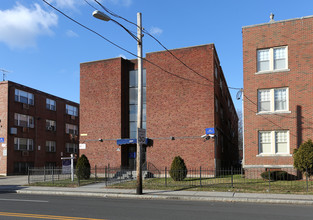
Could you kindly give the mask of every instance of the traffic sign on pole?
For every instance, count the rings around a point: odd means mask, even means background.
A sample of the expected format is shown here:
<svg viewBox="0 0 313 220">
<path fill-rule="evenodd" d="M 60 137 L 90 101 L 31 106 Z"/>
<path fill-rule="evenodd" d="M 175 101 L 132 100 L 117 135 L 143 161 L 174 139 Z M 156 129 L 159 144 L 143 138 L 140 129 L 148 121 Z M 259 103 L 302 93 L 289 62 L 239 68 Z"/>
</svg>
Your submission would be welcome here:
<svg viewBox="0 0 313 220">
<path fill-rule="evenodd" d="M 138 143 L 141 144 L 141 145 L 146 143 L 146 130 L 141 128 L 138 128 Z"/>
</svg>

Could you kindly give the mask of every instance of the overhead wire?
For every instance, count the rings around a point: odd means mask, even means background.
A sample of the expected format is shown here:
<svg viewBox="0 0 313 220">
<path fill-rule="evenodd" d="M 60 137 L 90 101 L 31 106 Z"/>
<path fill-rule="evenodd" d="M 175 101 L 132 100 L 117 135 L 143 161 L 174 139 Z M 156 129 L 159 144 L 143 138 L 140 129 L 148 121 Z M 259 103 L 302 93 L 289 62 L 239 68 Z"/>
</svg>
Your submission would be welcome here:
<svg viewBox="0 0 313 220">
<path fill-rule="evenodd" d="M 178 75 L 167 70 L 151 61 L 145 58 L 139 56 L 122 47 L 108 39 L 104 37 L 104 36 L 82 24 L 69 16 L 60 10 L 49 3 L 45 0 L 41 0 L 55 10 L 57 11 L 64 16 L 75 23 L 91 32 L 97 35 L 111 44 L 124 51 L 138 58 L 140 58 L 144 60 L 154 66 L 171 75 L 181 79 L 187 81 L 193 82 L 199 85 L 210 86 L 207 84 L 198 82 L 194 80 L 189 79 Z"/>
</svg>

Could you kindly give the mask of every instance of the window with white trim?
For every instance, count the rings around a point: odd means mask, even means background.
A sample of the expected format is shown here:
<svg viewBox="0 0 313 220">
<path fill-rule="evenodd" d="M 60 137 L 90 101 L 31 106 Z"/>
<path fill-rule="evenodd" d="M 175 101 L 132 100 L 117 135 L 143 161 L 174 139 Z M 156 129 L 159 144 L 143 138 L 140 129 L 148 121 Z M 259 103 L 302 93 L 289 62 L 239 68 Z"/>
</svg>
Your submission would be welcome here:
<svg viewBox="0 0 313 220">
<path fill-rule="evenodd" d="M 47 97 L 46 102 L 46 109 L 54 111 L 56 111 L 56 101 L 51 99 L 48 99 Z"/>
<path fill-rule="evenodd" d="M 289 131 L 287 130 L 280 130 L 278 131 L 259 131 L 259 154 L 265 155 L 282 154 L 290 154 L 289 145 Z"/>
<path fill-rule="evenodd" d="M 66 133 L 69 134 L 78 135 L 78 126 L 76 125 L 70 124 L 66 124 Z"/>
<path fill-rule="evenodd" d="M 66 143 L 66 152 L 69 153 L 78 153 L 78 145 L 74 143 Z"/>
<path fill-rule="evenodd" d="M 14 141 L 14 150 L 31 151 L 33 151 L 33 141 L 32 139 L 22 138 L 16 138 L 15 136 Z"/>
<path fill-rule="evenodd" d="M 66 113 L 73 116 L 78 116 L 78 108 L 75 106 L 73 106 L 66 104 Z"/>
<path fill-rule="evenodd" d="M 32 116 L 26 115 L 15 113 L 14 116 L 14 122 L 15 126 L 19 126 L 24 127 L 34 128 L 34 117 Z"/>
<path fill-rule="evenodd" d="M 289 106 L 288 99 L 289 99 L 288 88 L 276 88 L 274 89 L 262 89 L 258 90 L 258 112 L 278 112 L 287 111 L 289 110 Z"/>
<path fill-rule="evenodd" d="M 46 152 L 56 152 L 56 142 L 54 141 L 46 141 Z"/>
<path fill-rule="evenodd" d="M 18 89 L 15 89 L 15 101 L 27 104 L 34 105 L 34 95 L 31 93 L 26 92 Z"/>
<path fill-rule="evenodd" d="M 267 71 L 272 71 L 288 69 L 288 48 L 289 47 L 286 46 L 282 47 L 277 47 L 257 50 L 257 70 L 258 72 Z"/>
</svg>

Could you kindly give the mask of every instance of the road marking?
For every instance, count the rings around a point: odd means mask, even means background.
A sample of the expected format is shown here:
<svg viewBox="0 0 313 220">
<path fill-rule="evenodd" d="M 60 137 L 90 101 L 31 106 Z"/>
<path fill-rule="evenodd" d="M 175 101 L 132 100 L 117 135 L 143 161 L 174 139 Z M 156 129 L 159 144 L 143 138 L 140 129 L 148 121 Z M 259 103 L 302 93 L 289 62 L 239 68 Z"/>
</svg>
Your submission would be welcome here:
<svg viewBox="0 0 313 220">
<path fill-rule="evenodd" d="M 0 201 L 7 201 L 22 202 L 31 202 L 42 203 L 46 203 L 49 201 L 41 200 L 28 200 L 14 199 L 4 199 L 0 198 Z"/>
<path fill-rule="evenodd" d="M 106 219 L 98 219 L 92 218 L 74 217 L 63 216 L 45 215 L 33 214 L 19 213 L 1 212 L 0 211 L 0 216 L 20 217 L 27 218 L 44 219 L 64 220 L 108 220 Z"/>
</svg>

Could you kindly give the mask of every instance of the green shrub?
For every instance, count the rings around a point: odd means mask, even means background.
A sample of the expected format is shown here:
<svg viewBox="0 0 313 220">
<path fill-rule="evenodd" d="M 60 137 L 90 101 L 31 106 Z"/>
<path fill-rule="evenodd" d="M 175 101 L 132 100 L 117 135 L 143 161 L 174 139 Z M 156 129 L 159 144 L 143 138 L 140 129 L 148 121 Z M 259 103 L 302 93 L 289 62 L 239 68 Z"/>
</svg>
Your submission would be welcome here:
<svg viewBox="0 0 313 220">
<path fill-rule="evenodd" d="M 185 179 L 187 175 L 187 168 L 184 161 L 180 156 L 176 156 L 172 162 L 170 171 L 169 172 L 169 173 L 171 177 L 174 181 L 181 181 Z"/>
<path fill-rule="evenodd" d="M 293 153 L 294 163 L 294 167 L 300 171 L 304 173 L 308 176 L 312 175 L 313 159 L 313 143 L 311 139 L 308 140 L 308 141 L 301 144 L 299 148 L 300 149 L 295 149 Z"/>
<path fill-rule="evenodd" d="M 266 171 L 262 173 L 261 172 L 261 177 L 265 180 L 277 181 L 278 180 L 287 180 L 288 174 L 286 171 Z"/>
<path fill-rule="evenodd" d="M 90 177 L 91 172 L 90 169 L 90 164 L 88 158 L 83 154 L 78 160 L 76 166 L 76 172 L 77 178 L 82 179 L 89 179 Z"/>
</svg>

